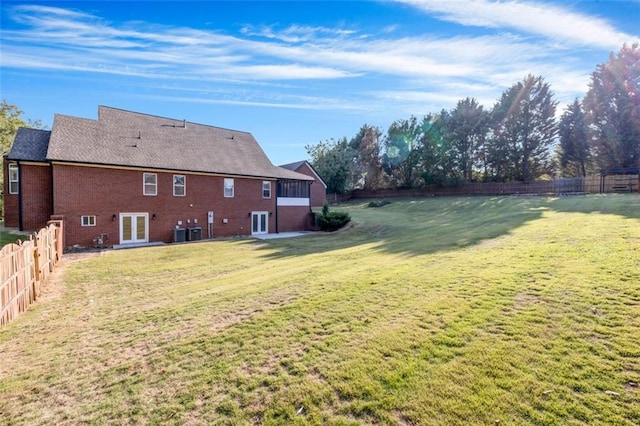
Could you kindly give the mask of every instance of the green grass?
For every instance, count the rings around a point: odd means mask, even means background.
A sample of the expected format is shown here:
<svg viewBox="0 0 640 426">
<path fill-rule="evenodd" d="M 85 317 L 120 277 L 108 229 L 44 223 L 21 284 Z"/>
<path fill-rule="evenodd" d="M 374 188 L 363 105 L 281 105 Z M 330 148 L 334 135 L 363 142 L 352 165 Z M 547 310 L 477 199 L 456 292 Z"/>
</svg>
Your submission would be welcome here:
<svg viewBox="0 0 640 426">
<path fill-rule="evenodd" d="M 517 197 L 437 198 L 398 200 L 379 208 L 368 208 L 368 201 L 335 207 L 353 215 L 351 228 L 332 234 L 266 241 L 243 239 L 107 252 L 101 256 L 69 264 L 65 272 L 63 291 L 51 291 L 22 317 L 0 330 L 0 422 L 7 424 L 364 424 L 477 425 L 496 424 L 640 424 L 640 300 L 640 198 L 636 195 L 553 198 Z"/>
<path fill-rule="evenodd" d="M 10 232 L 4 231 L 0 231 L 0 248 L 10 243 L 15 243 L 19 240 L 23 240 L 28 239 L 28 236 L 21 234 L 17 234 Z"/>
</svg>

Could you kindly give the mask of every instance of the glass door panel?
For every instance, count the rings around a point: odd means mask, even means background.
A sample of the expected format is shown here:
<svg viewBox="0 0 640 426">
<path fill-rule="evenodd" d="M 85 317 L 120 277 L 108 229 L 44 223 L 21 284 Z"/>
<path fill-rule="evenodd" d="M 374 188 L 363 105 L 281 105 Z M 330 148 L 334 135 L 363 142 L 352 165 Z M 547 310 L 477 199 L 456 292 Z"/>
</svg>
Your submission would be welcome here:
<svg viewBox="0 0 640 426">
<path fill-rule="evenodd" d="M 148 213 L 122 213 L 120 216 L 120 244 L 141 243 L 148 242 Z"/>
<path fill-rule="evenodd" d="M 268 212 L 252 212 L 252 234 L 264 234 L 268 233 Z"/>
</svg>

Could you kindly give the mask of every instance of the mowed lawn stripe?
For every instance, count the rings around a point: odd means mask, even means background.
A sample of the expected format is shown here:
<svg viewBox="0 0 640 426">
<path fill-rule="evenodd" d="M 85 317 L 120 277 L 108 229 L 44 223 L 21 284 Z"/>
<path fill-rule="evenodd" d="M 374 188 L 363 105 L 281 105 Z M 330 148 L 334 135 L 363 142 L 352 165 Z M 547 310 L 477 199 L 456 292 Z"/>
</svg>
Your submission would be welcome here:
<svg viewBox="0 0 640 426">
<path fill-rule="evenodd" d="M 365 201 L 334 207 L 352 213 L 354 225 L 338 233 L 279 240 L 229 240 L 112 252 L 68 265 L 64 279 L 64 292 L 57 298 L 46 299 L 0 332 L 0 406 L 3 422 L 22 424 L 76 423 L 229 424 L 458 424 L 640 424 L 640 351 L 636 342 L 640 331 L 640 203 L 637 195 L 554 198 L 536 197 L 470 197 L 395 200 L 382 208 L 368 208 Z"/>
</svg>

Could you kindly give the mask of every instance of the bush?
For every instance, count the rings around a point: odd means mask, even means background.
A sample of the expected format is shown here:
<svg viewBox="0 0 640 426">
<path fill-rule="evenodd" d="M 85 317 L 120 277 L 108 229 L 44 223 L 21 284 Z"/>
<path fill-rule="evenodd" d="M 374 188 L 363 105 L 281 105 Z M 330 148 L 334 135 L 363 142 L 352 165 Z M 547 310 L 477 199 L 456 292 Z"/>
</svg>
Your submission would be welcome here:
<svg viewBox="0 0 640 426">
<path fill-rule="evenodd" d="M 333 212 L 329 210 L 329 206 L 325 203 L 323 207 L 322 214 L 317 217 L 317 223 L 322 231 L 331 232 L 339 229 L 345 226 L 351 219 L 350 215 L 346 212 Z"/>
<path fill-rule="evenodd" d="M 382 207 L 386 205 L 391 204 L 391 201 L 386 200 L 376 201 L 375 200 L 368 203 L 368 207 L 373 208 Z"/>
</svg>

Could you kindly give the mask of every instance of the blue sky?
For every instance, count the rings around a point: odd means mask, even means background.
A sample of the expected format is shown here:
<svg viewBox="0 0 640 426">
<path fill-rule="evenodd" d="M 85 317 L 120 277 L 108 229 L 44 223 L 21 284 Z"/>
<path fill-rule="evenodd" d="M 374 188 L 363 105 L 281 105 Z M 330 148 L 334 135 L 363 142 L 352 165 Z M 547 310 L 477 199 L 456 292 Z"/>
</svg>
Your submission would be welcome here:
<svg viewBox="0 0 640 426">
<path fill-rule="evenodd" d="M 540 1 L 437 0 L 289 2 L 200 1 L 80 2 L 65 1 L 16 2 L 1 1 L 0 56 L 0 96 L 24 111 L 25 118 L 40 119 L 50 127 L 55 113 L 96 119 L 98 104 L 244 131 L 251 131 L 275 165 L 309 158 L 304 147 L 328 139 L 354 136 L 364 123 L 386 129 L 392 121 L 453 108 L 458 100 L 471 96 L 490 109 L 503 91 L 530 74 L 544 76 L 562 106 L 587 92 L 590 73 L 625 43 L 640 42 L 640 0 Z"/>
</svg>

